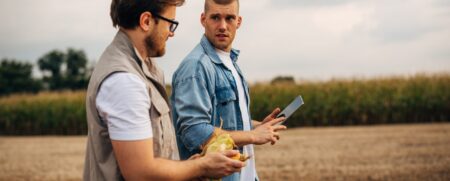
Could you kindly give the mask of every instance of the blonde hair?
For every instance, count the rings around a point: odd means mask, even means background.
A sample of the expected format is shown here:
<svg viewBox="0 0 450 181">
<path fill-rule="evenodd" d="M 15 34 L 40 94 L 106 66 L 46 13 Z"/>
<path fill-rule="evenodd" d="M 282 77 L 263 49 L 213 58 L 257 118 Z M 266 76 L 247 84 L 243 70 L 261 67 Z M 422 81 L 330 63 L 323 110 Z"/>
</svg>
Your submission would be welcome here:
<svg viewBox="0 0 450 181">
<path fill-rule="evenodd" d="M 238 6 L 238 12 L 239 10 L 239 0 L 205 0 L 204 11 L 205 12 L 207 12 L 209 9 L 209 3 L 213 3 L 212 2 L 216 4 L 224 5 L 228 5 L 236 1 Z"/>
</svg>

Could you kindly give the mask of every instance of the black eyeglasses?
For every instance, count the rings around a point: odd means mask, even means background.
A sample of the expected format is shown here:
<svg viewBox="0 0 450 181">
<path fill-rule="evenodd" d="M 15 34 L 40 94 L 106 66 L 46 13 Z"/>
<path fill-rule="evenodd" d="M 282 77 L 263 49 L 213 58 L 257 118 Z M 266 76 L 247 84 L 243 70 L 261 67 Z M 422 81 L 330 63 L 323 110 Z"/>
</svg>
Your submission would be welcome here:
<svg viewBox="0 0 450 181">
<path fill-rule="evenodd" d="M 178 26 L 179 22 L 175 20 L 172 20 L 162 16 L 155 13 L 152 13 L 152 15 L 156 17 L 166 21 L 170 23 L 171 23 L 169 27 L 169 32 L 170 30 L 173 34 L 174 33 Z"/>
</svg>

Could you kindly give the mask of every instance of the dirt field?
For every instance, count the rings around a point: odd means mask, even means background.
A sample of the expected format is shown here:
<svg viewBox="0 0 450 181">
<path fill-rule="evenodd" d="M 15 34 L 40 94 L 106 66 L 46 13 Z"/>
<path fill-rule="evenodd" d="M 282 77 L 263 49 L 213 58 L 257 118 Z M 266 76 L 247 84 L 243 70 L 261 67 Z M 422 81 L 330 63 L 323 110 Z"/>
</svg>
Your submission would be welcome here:
<svg viewBox="0 0 450 181">
<path fill-rule="evenodd" d="M 397 180 L 450 180 L 450 124 L 428 124 L 424 125 L 401 125 L 389 126 L 355 127 L 311 128 L 292 129 L 283 133 L 280 142 L 273 146 L 268 145 L 256 147 L 257 170 L 261 180 Z M 85 137 L 0 137 L 0 180 L 81 180 L 84 159 L 85 143 Z"/>
</svg>

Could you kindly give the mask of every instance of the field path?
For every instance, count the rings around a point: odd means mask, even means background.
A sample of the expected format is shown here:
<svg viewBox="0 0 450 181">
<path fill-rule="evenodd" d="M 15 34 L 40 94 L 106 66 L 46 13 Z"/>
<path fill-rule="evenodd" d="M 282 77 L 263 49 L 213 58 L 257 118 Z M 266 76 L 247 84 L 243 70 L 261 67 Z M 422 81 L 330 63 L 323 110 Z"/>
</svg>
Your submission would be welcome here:
<svg viewBox="0 0 450 181">
<path fill-rule="evenodd" d="M 365 180 L 450 180 L 450 123 L 444 124 L 428 124 L 350 127 L 308 128 L 291 129 L 282 133 L 280 141 L 275 145 L 256 146 L 256 159 L 258 173 L 261 179 L 269 181 L 276 180 Z M 0 180 L 81 180 L 83 167 L 86 137 L 82 136 L 45 136 L 43 137 L 0 137 Z"/>
</svg>

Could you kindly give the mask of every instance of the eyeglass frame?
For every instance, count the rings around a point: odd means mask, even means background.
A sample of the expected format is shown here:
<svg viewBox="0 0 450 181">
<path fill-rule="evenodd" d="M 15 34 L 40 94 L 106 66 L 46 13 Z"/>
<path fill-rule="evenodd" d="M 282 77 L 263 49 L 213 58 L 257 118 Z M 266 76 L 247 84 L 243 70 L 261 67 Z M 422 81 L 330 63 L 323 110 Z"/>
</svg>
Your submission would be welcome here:
<svg viewBox="0 0 450 181">
<path fill-rule="evenodd" d="M 173 33 L 174 33 L 177 28 L 179 24 L 179 22 L 175 20 L 169 19 L 158 14 L 154 13 L 152 13 L 152 15 L 158 18 L 168 22 L 171 23 L 169 27 L 169 31 Z"/>
</svg>

